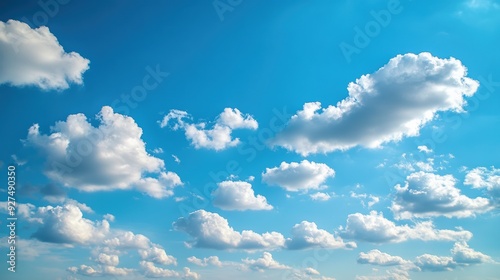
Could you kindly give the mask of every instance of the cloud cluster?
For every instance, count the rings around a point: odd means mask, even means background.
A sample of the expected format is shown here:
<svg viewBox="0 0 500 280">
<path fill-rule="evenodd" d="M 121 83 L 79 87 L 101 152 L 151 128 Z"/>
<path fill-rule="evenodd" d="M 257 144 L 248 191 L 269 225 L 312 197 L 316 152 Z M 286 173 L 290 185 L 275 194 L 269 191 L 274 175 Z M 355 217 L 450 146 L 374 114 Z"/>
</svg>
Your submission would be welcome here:
<svg viewBox="0 0 500 280">
<path fill-rule="evenodd" d="M 295 162 L 288 163 L 283 161 L 278 167 L 268 168 L 262 174 L 262 181 L 270 185 L 276 185 L 288 191 L 295 192 L 321 189 L 325 186 L 321 185 L 330 177 L 334 177 L 335 171 L 326 164 L 311 162 L 307 160 L 304 160 L 299 163 Z"/>
<path fill-rule="evenodd" d="M 187 245 L 200 248 L 210 248 L 222 250 L 238 249 L 247 250 L 260 250 L 287 249 L 291 250 L 317 248 L 341 249 L 348 249 L 357 247 L 354 242 L 349 242 L 345 243 L 342 239 L 324 230 L 318 228 L 316 224 L 312 222 L 304 221 L 294 226 L 291 230 L 292 234 L 290 238 L 285 239 L 281 233 L 275 232 L 267 232 L 262 234 L 258 234 L 250 230 L 236 231 L 230 226 L 227 220 L 216 213 L 208 212 L 204 210 L 199 210 L 190 213 L 188 217 L 182 217 L 173 223 L 174 229 L 185 232 L 193 238 Z"/>
<path fill-rule="evenodd" d="M 173 195 L 173 188 L 183 184 L 180 178 L 176 173 L 164 171 L 164 161 L 147 153 L 144 142 L 141 138 L 142 130 L 135 122 L 133 118 L 113 112 L 112 107 L 104 106 L 96 117 L 100 125 L 95 127 L 89 122 L 84 114 L 69 115 L 66 121 L 59 121 L 51 128 L 52 133 L 47 135 L 40 133 L 38 124 L 33 125 L 29 130 L 25 143 L 38 149 L 46 156 L 46 167 L 45 174 L 50 178 L 68 187 L 72 187 L 87 192 L 135 188 L 146 194 L 156 198 L 161 198 Z M 145 177 L 145 173 L 157 173 L 157 178 Z"/>
<path fill-rule="evenodd" d="M 441 241 L 449 241 L 468 240 L 472 237 L 472 233 L 461 229 L 453 230 L 444 230 L 436 229 L 431 221 L 417 223 L 412 227 L 408 225 L 397 225 L 393 222 L 385 218 L 382 213 L 371 211 L 369 215 L 365 215 L 358 213 L 348 215 L 347 222 L 345 228 L 341 228 L 340 233 L 342 237 L 352 239 L 358 241 L 362 241 L 374 243 L 386 243 L 390 242 L 394 243 L 403 242 L 409 240 L 421 240 L 428 241 L 432 240 Z"/>
<path fill-rule="evenodd" d="M 313 102 L 304 104 L 303 109 L 291 118 L 284 130 L 272 140 L 272 145 L 277 145 L 304 155 L 315 153 L 325 153 L 337 150 L 345 150 L 357 146 L 373 148 L 390 141 L 397 141 L 405 137 L 418 135 L 421 128 L 435 117 L 437 113 L 446 111 L 461 112 L 466 103 L 465 98 L 473 95 L 479 86 L 478 82 L 467 77 L 467 70 L 460 61 L 454 58 L 445 59 L 437 58 L 428 53 L 413 54 L 410 53 L 394 57 L 385 65 L 372 74 L 366 74 L 348 85 L 348 97 L 334 105 L 322 108 L 320 102 Z"/>
<path fill-rule="evenodd" d="M 460 241 L 461 242 L 456 242 L 451 250 L 451 256 L 439 256 L 428 254 L 424 254 L 416 257 L 414 261 L 406 260 L 399 256 L 393 256 L 378 250 L 372 250 L 366 253 L 362 252 L 359 254 L 357 262 L 361 264 L 369 264 L 379 266 L 397 266 L 402 271 L 450 271 L 459 266 L 468 266 L 473 264 L 488 263 L 494 263 L 491 257 L 470 248 L 466 242 Z"/>
<path fill-rule="evenodd" d="M 234 129 L 247 129 L 256 130 L 258 127 L 258 123 L 251 115 L 243 114 L 236 108 L 225 108 L 223 112 L 217 117 L 211 129 L 207 129 L 207 123 L 203 122 L 192 124 L 185 121 L 193 119 L 187 112 L 179 110 L 171 110 L 159 123 L 162 128 L 167 126 L 172 123 L 171 128 L 174 130 L 183 129 L 186 137 L 196 149 L 204 148 L 219 151 L 238 145 L 240 141 L 237 137 L 233 139 L 231 134 Z"/>
<path fill-rule="evenodd" d="M 477 167 L 467 172 L 465 179 L 464 184 L 472 186 L 473 188 L 482 189 L 486 189 L 487 193 L 492 197 L 492 201 L 496 206 L 500 205 L 500 169 L 496 169 L 494 166 L 489 169 L 485 167 Z"/>
<path fill-rule="evenodd" d="M 396 219 L 406 219 L 438 216 L 453 217 L 468 217 L 473 216 L 477 213 L 481 213 L 491 209 L 490 201 L 486 198 L 479 197 L 475 198 L 470 198 L 462 194 L 460 190 L 455 187 L 456 179 L 451 175 L 438 175 L 421 171 L 407 175 L 405 186 L 395 185 L 396 192 L 394 200 L 391 207 Z"/>
<path fill-rule="evenodd" d="M 72 201 L 60 206 L 31 207 L 27 219 L 36 229 L 32 237 L 35 239 L 28 242 L 37 250 L 23 249 L 22 253 L 27 258 L 37 257 L 40 253 L 35 250 L 47 251 L 46 247 L 39 244 L 59 244 L 66 247 L 83 246 L 92 248 L 92 259 L 96 264 L 69 267 L 67 270 L 72 273 L 88 276 L 119 276 L 134 275 L 141 272 L 147 277 L 168 276 L 187 279 L 199 279 L 199 275 L 185 268 L 181 271 L 168 270 L 157 266 L 177 265 L 177 260 L 174 256 L 168 255 L 162 246 L 154 243 L 144 235 L 118 229 L 111 228 L 108 220 L 113 220 L 113 216 L 109 214 L 105 215 L 106 219 L 99 221 L 92 221 L 84 217 L 81 207 L 91 209 L 85 204 L 70 200 Z M 131 251 L 136 251 L 140 261 L 141 270 L 118 267 L 120 260 L 120 255 L 127 254 Z M 28 241 L 18 240 L 23 244 L 27 245 Z"/>
<path fill-rule="evenodd" d="M 31 28 L 28 24 L 14 20 L 9 20 L 5 23 L 0 20 L 0 62 L 0 84 L 10 84 L 14 86 L 36 86 L 44 90 L 63 90 L 69 88 L 69 83 L 82 84 L 83 80 L 82 76 L 85 71 L 89 69 L 89 60 L 74 52 L 67 53 L 59 43 L 57 38 L 52 34 L 48 28 L 44 26 L 34 29 Z"/>
<path fill-rule="evenodd" d="M 212 193 L 213 201 L 213 205 L 224 210 L 236 210 L 240 211 L 251 210 L 271 210 L 274 208 L 267 201 L 265 197 L 261 195 L 255 195 L 250 183 L 242 181 L 224 181 L 217 184 L 218 188 Z"/>
</svg>

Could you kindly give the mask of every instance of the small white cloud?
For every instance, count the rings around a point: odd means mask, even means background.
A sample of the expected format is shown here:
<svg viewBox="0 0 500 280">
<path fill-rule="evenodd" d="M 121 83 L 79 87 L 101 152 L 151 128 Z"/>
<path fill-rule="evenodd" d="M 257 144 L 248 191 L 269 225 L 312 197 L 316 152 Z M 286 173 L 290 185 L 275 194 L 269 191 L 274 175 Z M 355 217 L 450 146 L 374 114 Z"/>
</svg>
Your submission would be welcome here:
<svg viewBox="0 0 500 280">
<path fill-rule="evenodd" d="M 27 160 L 22 160 L 17 157 L 17 155 L 13 154 L 11 156 L 14 161 L 16 165 L 21 166 L 22 166 L 27 163 Z"/>
<path fill-rule="evenodd" d="M 405 137 L 417 136 L 423 126 L 432 120 L 440 112 L 448 111 L 457 112 L 464 112 L 463 108 L 466 103 L 465 98 L 473 95 L 479 86 L 478 82 L 468 77 L 466 67 L 456 58 L 443 59 L 433 56 L 429 53 L 409 54 L 395 56 L 385 65 L 372 74 L 363 75 L 354 82 L 348 83 L 348 97 L 334 105 L 323 108 L 319 102 L 304 103 L 303 109 L 292 116 L 286 127 L 270 142 L 305 156 L 314 153 L 325 153 L 337 150 L 346 150 L 356 146 L 362 146 L 370 148 L 380 147 L 384 143 L 401 140 Z"/>
<path fill-rule="evenodd" d="M 179 158 L 175 155 L 172 154 L 172 156 L 174 160 L 176 163 L 180 163 L 181 162 Z"/>
<path fill-rule="evenodd" d="M 299 163 L 295 162 L 288 163 L 282 162 L 279 167 L 267 168 L 263 174 L 262 172 L 262 181 L 270 185 L 276 185 L 285 189 L 285 190 L 294 192 L 299 191 L 307 191 L 313 189 L 322 189 L 322 184 L 330 177 L 334 177 L 335 171 L 325 164 L 321 163 L 309 162 L 308 160 L 304 160 Z"/>
<path fill-rule="evenodd" d="M 350 196 L 353 198 L 359 199 L 363 207 L 367 207 L 370 208 L 374 205 L 378 203 L 380 200 L 380 198 L 376 196 L 371 194 L 361 193 L 356 193 L 351 191 Z"/>
<path fill-rule="evenodd" d="M 213 205 L 224 210 L 235 210 L 239 211 L 252 210 L 272 210 L 273 208 L 267 201 L 265 197 L 261 195 L 255 195 L 254 191 L 250 183 L 242 181 L 224 181 L 217 184 L 218 188 L 212 192 L 213 201 Z"/>
<path fill-rule="evenodd" d="M 5 23 L 0 20 L 0 61 L 2 61 L 0 68 L 0 84 L 9 84 L 15 86 L 36 86 L 44 90 L 63 90 L 69 88 L 69 83 L 82 84 L 83 80 L 82 76 L 85 71 L 89 69 L 89 60 L 84 58 L 79 54 L 75 52 L 67 53 L 59 43 L 57 38 L 50 32 L 49 28 L 44 26 L 33 29 L 25 23 L 14 20 L 9 20 Z"/>
<path fill-rule="evenodd" d="M 255 130 L 259 127 L 257 121 L 251 116 L 247 114 L 243 114 L 236 108 L 225 108 L 223 112 L 216 118 L 215 123 L 211 129 L 207 129 L 207 123 L 202 122 L 195 124 L 187 123 L 186 120 L 190 120 L 191 118 L 187 112 L 178 110 L 171 110 L 159 123 L 161 128 L 168 126 L 171 122 L 175 123 L 170 127 L 174 130 L 183 129 L 186 137 L 196 149 L 204 148 L 218 151 L 233 147 L 239 144 L 239 139 L 237 138 L 233 139 L 231 134 L 234 129 L 250 129 Z"/>
<path fill-rule="evenodd" d="M 158 264 L 167 265 L 177 265 L 177 261 L 175 257 L 172 256 L 167 254 L 164 249 L 157 245 L 153 245 L 146 249 L 139 249 L 138 252 L 142 259 L 151 262 Z"/>
<path fill-rule="evenodd" d="M 264 272 L 265 270 L 272 269 L 289 269 L 291 268 L 287 266 L 282 264 L 273 259 L 272 254 L 268 252 L 264 252 L 261 258 L 255 259 L 249 259 L 247 258 L 242 260 L 243 263 L 248 266 L 251 270 L 255 270 L 260 272 Z"/>
<path fill-rule="evenodd" d="M 313 194 L 310 194 L 310 196 L 312 200 L 323 201 L 327 201 L 331 199 L 331 196 L 327 193 L 321 192 L 317 192 Z"/>
<path fill-rule="evenodd" d="M 154 150 L 152 152 L 155 154 L 160 154 L 164 153 L 163 149 L 161 147 L 159 148 L 152 149 Z"/>
<path fill-rule="evenodd" d="M 417 147 L 420 152 L 429 153 L 433 152 L 433 150 L 428 148 L 427 146 L 423 145 Z"/>
<path fill-rule="evenodd" d="M 383 266 L 394 266 L 408 264 L 412 262 L 405 260 L 402 258 L 398 256 L 393 256 L 375 249 L 366 253 L 362 252 L 360 253 L 358 257 L 357 262 L 361 264 L 369 264 Z"/>
<path fill-rule="evenodd" d="M 109 214 L 106 214 L 102 217 L 105 219 L 111 222 L 114 222 L 115 220 L 115 216 L 111 214 L 107 213 Z"/>
</svg>

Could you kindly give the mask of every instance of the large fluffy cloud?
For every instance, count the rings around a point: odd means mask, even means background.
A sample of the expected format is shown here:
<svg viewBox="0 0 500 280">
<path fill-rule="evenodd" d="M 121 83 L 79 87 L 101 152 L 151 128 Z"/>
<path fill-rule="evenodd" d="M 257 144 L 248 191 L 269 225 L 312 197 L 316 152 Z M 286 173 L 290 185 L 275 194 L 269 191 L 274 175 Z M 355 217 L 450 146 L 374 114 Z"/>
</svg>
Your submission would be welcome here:
<svg viewBox="0 0 500 280">
<path fill-rule="evenodd" d="M 348 97 L 334 105 L 323 108 L 319 102 L 304 103 L 303 109 L 291 118 L 285 129 L 274 138 L 271 144 L 280 146 L 304 155 L 312 153 L 324 153 L 336 150 L 345 150 L 355 146 L 377 147 L 386 142 L 399 140 L 405 137 L 418 135 L 420 128 L 434 118 L 438 112 L 447 111 L 462 112 L 466 102 L 464 98 L 472 96 L 478 88 L 478 82 L 467 77 L 467 70 L 460 61 L 454 58 L 442 59 L 433 56 L 429 53 L 409 54 L 395 56 L 387 64 L 371 74 L 364 75 L 348 85 Z"/>
<path fill-rule="evenodd" d="M 66 53 L 59 43 L 57 38 L 52 34 L 48 28 L 44 26 L 33 29 L 25 23 L 14 20 L 9 20 L 5 23 L 0 20 L 0 62 L 0 85 L 5 83 L 17 86 L 34 85 L 45 90 L 52 89 L 60 90 L 67 89 L 70 83 L 83 84 L 82 74 L 89 68 L 90 61 L 84 58 L 79 54 L 75 52 Z"/>
<path fill-rule="evenodd" d="M 453 230 L 444 230 L 436 229 L 431 221 L 422 222 L 416 224 L 412 227 L 408 225 L 397 225 L 393 222 L 385 218 L 382 213 L 378 213 L 372 210 L 369 215 L 365 215 L 358 213 L 348 215 L 346 227 L 341 229 L 341 236 L 355 240 L 376 243 L 399 242 L 410 240 L 421 240 L 428 241 L 432 240 L 441 241 L 447 241 L 468 240 L 472 237 L 472 233 L 461 229 Z"/>
<path fill-rule="evenodd" d="M 39 207 L 35 215 L 39 218 L 42 224 L 32 236 L 41 241 L 56 243 L 77 244 L 90 244 L 102 241 L 109 232 L 109 224 L 107 220 L 104 220 L 100 222 L 94 222 L 87 219 L 83 218 L 83 214 L 79 208 L 72 204 L 65 204 L 67 205 L 52 207 L 53 206 Z"/>
<path fill-rule="evenodd" d="M 299 163 L 295 162 L 288 163 L 282 162 L 279 167 L 267 168 L 262 175 L 262 181 L 270 185 L 276 185 L 293 192 L 300 191 L 307 191 L 311 189 L 321 189 L 323 184 L 329 177 L 333 177 L 335 174 L 334 170 L 325 164 L 321 163 L 310 162 L 306 160 L 304 160 Z"/>
<path fill-rule="evenodd" d="M 225 181 L 218 183 L 218 188 L 212 193 L 214 206 L 218 207 L 225 210 L 237 210 L 241 211 L 248 210 L 270 210 L 274 208 L 269 204 L 264 196 L 260 195 L 255 195 L 250 183 L 242 181 Z"/>
<path fill-rule="evenodd" d="M 216 119 L 211 129 L 207 129 L 207 123 L 203 122 L 195 124 L 186 122 L 186 120 L 190 120 L 191 116 L 187 112 L 178 110 L 172 110 L 159 122 L 161 127 L 169 126 L 169 122 L 174 124 L 170 127 L 174 130 L 183 129 L 186 137 L 196 149 L 204 148 L 208 149 L 212 149 L 217 151 L 236 146 L 240 142 L 238 138 L 233 139 L 231 134 L 234 129 L 250 129 L 254 130 L 258 128 L 258 123 L 253 117 L 247 114 L 243 114 L 236 108 L 226 108 Z"/>
<path fill-rule="evenodd" d="M 407 178 L 405 186 L 395 185 L 396 197 L 392 204 L 391 209 L 397 219 L 406 219 L 437 216 L 454 217 L 469 217 L 482 212 L 488 211 L 491 207 L 489 200 L 481 197 L 471 198 L 461 194 L 461 190 L 455 187 L 456 179 L 451 175 L 445 175 L 443 176 L 430 173 L 420 172 L 410 174 Z"/>
<path fill-rule="evenodd" d="M 282 234 L 275 232 L 267 232 L 263 234 L 258 234 L 250 230 L 244 230 L 241 232 L 236 231 L 231 227 L 226 219 L 215 213 L 208 212 L 204 210 L 199 210 L 190 213 L 188 217 L 182 217 L 173 223 L 174 229 L 186 232 L 194 239 L 187 244 L 194 247 L 221 249 L 244 249 L 248 250 L 263 249 L 272 249 L 284 246 L 285 240 Z"/>
<path fill-rule="evenodd" d="M 84 114 L 69 115 L 66 121 L 59 121 L 51 128 L 52 133 L 47 135 L 40 133 L 38 124 L 33 125 L 29 130 L 26 144 L 36 147 L 43 152 L 47 159 L 45 172 L 48 177 L 69 187 L 73 187 L 83 191 L 104 191 L 135 188 L 155 198 L 167 197 L 173 194 L 172 188 L 183 184 L 177 174 L 164 171 L 164 161 L 148 154 L 145 148 L 145 144 L 141 138 L 142 130 L 131 117 L 115 113 L 111 107 L 104 106 L 97 116 L 100 125 L 95 127 L 89 122 Z M 145 173 L 158 173 L 157 178 L 145 177 Z"/>
</svg>

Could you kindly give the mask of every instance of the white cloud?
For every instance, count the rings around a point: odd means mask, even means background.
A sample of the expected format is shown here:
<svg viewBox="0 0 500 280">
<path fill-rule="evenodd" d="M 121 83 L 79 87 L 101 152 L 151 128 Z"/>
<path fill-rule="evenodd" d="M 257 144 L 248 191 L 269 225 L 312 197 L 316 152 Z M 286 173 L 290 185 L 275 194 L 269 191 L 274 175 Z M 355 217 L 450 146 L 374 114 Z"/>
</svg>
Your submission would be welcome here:
<svg viewBox="0 0 500 280">
<path fill-rule="evenodd" d="M 109 232 L 109 224 L 107 220 L 103 220 L 100 222 L 93 222 L 83 217 L 81 210 L 76 206 L 72 204 L 65 204 L 67 205 L 52 207 L 53 206 L 39 207 L 35 215 L 38 218 L 42 220 L 42 224 L 32 236 L 41 241 L 54 243 L 81 244 L 90 244 L 102 241 Z"/>
<path fill-rule="evenodd" d="M 102 242 L 105 246 L 113 248 L 122 249 L 148 249 L 151 247 L 151 243 L 149 239 L 145 236 L 141 234 L 136 234 L 130 231 L 117 231 L 113 237 L 108 238 Z"/>
<path fill-rule="evenodd" d="M 420 152 L 428 153 L 432 153 L 433 151 L 433 150 L 424 145 L 421 145 L 417 147 Z"/>
<path fill-rule="evenodd" d="M 140 266 L 146 277 L 151 278 L 163 278 L 186 279 L 200 279 L 200 275 L 196 272 L 192 272 L 188 267 L 184 267 L 182 272 L 176 271 L 155 266 L 154 262 L 144 261 L 140 261 Z"/>
<path fill-rule="evenodd" d="M 391 209 L 395 215 L 395 219 L 406 219 L 437 216 L 454 217 L 468 217 L 473 216 L 477 213 L 481 213 L 490 210 L 491 206 L 488 199 L 480 197 L 474 198 L 470 198 L 462 194 L 459 189 L 455 187 L 456 179 L 451 175 L 445 175 L 443 176 L 430 173 L 420 172 L 409 174 L 406 179 L 406 183 L 404 187 L 397 185 L 395 187 L 396 192 L 395 199 L 392 204 Z"/>
<path fill-rule="evenodd" d="M 173 223 L 174 229 L 185 232 L 191 236 L 193 240 L 187 244 L 194 247 L 220 249 L 243 249 L 247 250 L 264 249 L 272 249 L 284 246 L 285 240 L 282 234 L 275 232 L 259 234 L 249 230 L 243 230 L 241 233 L 230 227 L 226 219 L 215 213 L 208 212 L 204 210 L 199 210 L 190 213 L 188 217 L 182 217 Z"/>
<path fill-rule="evenodd" d="M 218 188 L 212 193 L 213 199 L 213 205 L 224 210 L 236 210 L 240 211 L 251 210 L 272 210 L 273 208 L 267 201 L 265 197 L 261 195 L 255 195 L 251 184 L 243 181 L 224 181 L 217 184 Z"/>
<path fill-rule="evenodd" d="M 496 169 L 494 166 L 489 169 L 484 167 L 477 167 L 467 172 L 464 183 L 466 185 L 470 185 L 474 188 L 484 188 L 487 190 L 488 194 L 492 196 L 492 200 L 496 205 L 500 205 L 500 169 Z"/>
<path fill-rule="evenodd" d="M 79 54 L 75 52 L 66 53 L 59 43 L 57 38 L 52 34 L 48 28 L 44 26 L 34 29 L 25 23 L 14 20 L 9 20 L 5 23 L 0 20 L 0 61 L 2 61 L 0 68 L 0 84 L 9 84 L 15 86 L 22 86 L 33 85 L 45 90 L 55 89 L 56 90 L 63 90 L 69 88 L 69 83 L 82 84 L 83 80 L 82 76 L 85 71 L 89 69 L 89 60 L 84 58 Z"/>
<path fill-rule="evenodd" d="M 480 252 L 478 252 L 469 247 L 469 245 L 465 242 L 456 242 L 452 250 L 451 249 L 453 260 L 460 265 L 467 265 L 483 263 L 492 263 L 494 262 L 491 257 Z"/>
<path fill-rule="evenodd" d="M 172 189 L 176 186 L 182 185 L 180 178 L 174 172 L 164 172 L 164 162 L 160 159 L 146 153 L 145 144 L 141 138 L 142 130 L 131 117 L 115 113 L 111 107 L 104 106 L 97 116 L 100 125 L 94 128 L 84 114 L 69 115 L 66 121 L 59 121 L 51 128 L 52 132 L 49 136 L 40 133 L 38 124 L 33 125 L 29 131 L 26 143 L 35 147 L 45 153 L 47 159 L 45 174 L 52 179 L 66 186 L 89 192 L 98 191 L 109 191 L 117 189 L 129 189 L 134 187 L 147 194 L 156 198 L 161 198 L 173 195 Z M 158 178 L 144 177 L 145 173 L 158 173 Z"/>
<path fill-rule="evenodd" d="M 174 130 L 183 129 L 186 137 L 196 149 L 204 148 L 219 151 L 238 145 L 240 141 L 238 138 L 233 139 L 231 134 L 234 129 L 250 129 L 255 130 L 259 127 L 257 121 L 251 116 L 247 114 L 243 114 L 236 108 L 225 108 L 223 112 L 217 117 L 212 128 L 207 129 L 207 123 L 203 122 L 195 124 L 185 122 L 186 119 L 190 120 L 191 116 L 187 112 L 179 110 L 171 110 L 159 123 L 162 128 L 169 125 L 171 121 L 175 124 L 171 127 Z"/>
<path fill-rule="evenodd" d="M 98 265 L 95 267 L 85 265 L 81 265 L 78 267 L 69 267 L 67 270 L 75 274 L 79 274 L 81 275 L 94 277 L 99 276 L 125 276 L 130 275 L 136 271 L 134 269 L 124 268 L 120 268 L 115 266 L 103 265 Z"/>
<path fill-rule="evenodd" d="M 115 216 L 111 214 L 107 213 L 109 214 L 106 214 L 102 217 L 105 219 L 109 221 L 110 222 L 114 222 L 115 218 Z"/>
<path fill-rule="evenodd" d="M 313 222 L 303 221 L 299 224 L 297 224 L 291 229 L 292 237 L 287 239 L 286 243 L 286 247 L 289 249 L 323 248 L 336 249 L 349 249 L 356 248 L 356 244 L 354 242 L 350 242 L 344 243 L 341 237 L 336 237 L 332 234 L 322 229 L 318 229 L 317 225 Z"/>
<path fill-rule="evenodd" d="M 415 261 L 415 265 L 416 265 L 424 271 L 452 271 L 455 266 L 456 268 L 456 264 L 451 257 L 437 256 L 428 254 L 424 254 L 422 255 L 417 257 Z"/>
<path fill-rule="evenodd" d="M 119 263 L 119 256 L 117 255 L 102 253 L 100 253 L 95 260 L 97 263 L 108 266 L 117 266 Z"/>
<path fill-rule="evenodd" d="M 325 153 L 337 150 L 344 150 L 357 146 L 374 148 L 391 141 L 398 141 L 405 137 L 417 136 L 421 128 L 435 117 L 438 112 L 448 111 L 463 112 L 463 107 L 466 103 L 464 98 L 472 96 L 477 90 L 479 83 L 467 77 L 467 71 L 460 61 L 454 58 L 442 59 L 433 56 L 429 53 L 409 54 L 395 56 L 384 66 L 371 74 L 364 75 L 348 85 L 348 97 L 334 105 L 322 108 L 320 102 L 313 102 L 304 104 L 303 109 L 291 118 L 284 130 L 277 135 L 272 141 L 272 145 L 277 145 L 304 155 L 315 153 Z"/>
<path fill-rule="evenodd" d="M 175 278 L 180 277 L 180 273 L 176 271 L 162 268 L 160 267 L 155 266 L 153 262 L 144 261 L 140 261 L 140 265 L 143 270 L 146 277 L 157 278 Z"/>
<path fill-rule="evenodd" d="M 262 175 L 262 181 L 270 185 L 276 185 L 281 187 L 288 191 L 296 192 L 297 191 L 307 191 L 313 189 L 321 189 L 324 182 L 330 177 L 334 177 L 335 171 L 325 164 L 321 163 L 309 162 L 308 160 L 304 160 L 299 163 L 295 162 L 288 163 L 282 162 L 279 167 L 267 168 Z"/>
<path fill-rule="evenodd" d="M 365 215 L 358 213 L 348 215 L 346 227 L 341 229 L 341 236 L 359 241 L 372 242 L 372 243 L 403 242 L 409 240 L 421 240 L 428 241 L 432 240 L 441 241 L 446 241 L 469 240 L 472 236 L 471 232 L 460 229 L 455 231 L 451 230 L 442 230 L 436 229 L 431 221 L 417 223 L 412 227 L 405 225 L 398 226 L 393 222 L 383 217 L 383 214 L 372 210 L 369 215 Z"/>
<path fill-rule="evenodd" d="M 188 258 L 187 257 L 188 262 L 192 263 L 199 266 L 205 267 L 209 265 L 215 266 L 217 267 L 221 267 L 223 264 L 219 259 L 217 256 L 210 256 L 206 258 L 201 259 L 194 257 L 196 256 L 192 256 Z"/>
<path fill-rule="evenodd" d="M 148 261 L 158 264 L 169 265 L 177 265 L 177 261 L 175 257 L 166 254 L 165 250 L 157 245 L 154 245 L 147 249 L 139 249 L 138 252 L 142 259 Z"/>
<path fill-rule="evenodd" d="M 172 154 L 172 156 L 174 160 L 176 163 L 180 163 L 181 162 L 179 158 L 175 155 Z"/>
<path fill-rule="evenodd" d="M 289 269 L 291 268 L 287 266 L 282 264 L 273 259 L 272 254 L 268 252 L 264 252 L 261 258 L 255 259 L 249 259 L 247 258 L 242 260 L 243 263 L 248 266 L 251 270 L 255 270 L 260 272 L 264 272 L 265 270 L 272 269 Z"/>
<path fill-rule="evenodd" d="M 367 207 L 371 208 L 373 205 L 377 204 L 380 200 L 380 198 L 376 196 L 371 194 L 361 193 L 356 193 L 351 191 L 350 196 L 353 198 L 359 199 L 360 200 L 363 207 Z"/>
<path fill-rule="evenodd" d="M 361 264 L 369 264 L 383 266 L 391 266 L 404 265 L 412 262 L 405 260 L 404 259 L 398 256 L 393 256 L 375 249 L 366 253 L 362 252 L 360 253 L 358 257 L 357 262 Z"/>
<path fill-rule="evenodd" d="M 312 200 L 323 201 L 327 201 L 331 199 L 331 196 L 329 194 L 321 192 L 317 192 L 313 194 L 310 194 L 310 196 Z"/>
</svg>

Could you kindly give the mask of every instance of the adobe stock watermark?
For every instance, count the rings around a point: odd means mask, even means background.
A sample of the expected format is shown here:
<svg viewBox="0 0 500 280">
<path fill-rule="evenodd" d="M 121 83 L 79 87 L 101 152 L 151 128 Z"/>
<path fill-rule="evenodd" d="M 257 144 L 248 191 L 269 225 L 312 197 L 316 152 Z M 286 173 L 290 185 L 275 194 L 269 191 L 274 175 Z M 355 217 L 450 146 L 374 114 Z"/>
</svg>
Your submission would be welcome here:
<svg viewBox="0 0 500 280">
<path fill-rule="evenodd" d="M 224 21 L 224 14 L 228 12 L 233 12 L 236 7 L 240 5 L 243 1 L 244 0 L 213 0 L 212 4 L 220 20 L 220 21 Z"/>
<path fill-rule="evenodd" d="M 216 172 L 210 171 L 209 174 L 211 181 L 205 184 L 201 190 L 193 189 L 193 194 L 190 200 L 183 200 L 179 206 L 179 210 L 182 216 L 186 217 L 190 213 L 199 209 L 203 209 L 208 206 L 211 200 L 211 194 L 217 187 L 217 183 L 224 181 L 233 176 L 238 176 L 243 170 L 238 160 L 232 159 L 228 161 L 223 169 Z M 245 160 L 249 163 L 256 159 L 259 152 L 263 150 L 267 147 L 266 143 L 284 127 L 291 116 L 287 112 L 284 106 L 281 111 L 275 108 L 273 110 L 273 116 L 266 127 L 258 131 L 256 136 L 251 136 L 238 147 L 238 154 L 241 156 L 246 156 Z"/>
<path fill-rule="evenodd" d="M 44 26 L 48 23 L 50 18 L 54 18 L 60 11 L 60 7 L 68 4 L 72 0 L 39 0 L 37 3 L 41 9 L 36 12 L 32 15 L 30 21 L 27 17 L 23 17 L 20 19 L 33 27 L 37 27 Z"/>
<path fill-rule="evenodd" d="M 366 48 L 372 41 L 376 37 L 382 32 L 383 28 L 386 28 L 391 22 L 394 16 L 399 14 L 404 10 L 399 0 L 389 0 L 385 9 L 379 10 L 380 11 L 371 10 L 370 13 L 372 20 L 368 21 L 361 29 L 357 24 L 354 28 L 354 35 L 352 43 L 348 43 L 344 41 L 339 44 L 339 47 L 347 63 L 351 63 L 353 54 L 360 54 L 362 50 Z"/>
<path fill-rule="evenodd" d="M 170 74 L 167 72 L 162 72 L 159 65 L 156 65 L 154 69 L 150 66 L 145 67 L 146 73 L 142 80 L 142 83 L 133 87 L 129 93 L 122 94 L 119 98 L 115 99 L 111 104 L 114 112 L 125 115 L 129 114 L 131 110 L 137 108 L 140 102 L 144 101 L 149 93 L 157 88 Z M 90 133 L 75 143 L 66 156 L 64 162 L 53 161 L 51 165 L 52 171 L 62 175 L 72 172 L 82 163 L 85 158 L 92 154 L 97 144 L 106 137 L 100 129 L 95 129 Z"/>
<path fill-rule="evenodd" d="M 443 120 L 445 125 L 453 130 L 458 130 L 463 124 L 464 120 L 469 118 L 471 113 L 477 111 L 480 107 L 480 103 L 490 98 L 492 94 L 496 92 L 496 90 L 500 89 L 500 81 L 494 81 L 492 76 L 490 73 L 486 79 L 483 75 L 479 77 L 480 87 L 484 88 L 484 90 L 479 90 L 471 97 L 467 101 L 467 113 L 456 113 L 447 111 L 443 115 Z M 423 139 L 415 139 L 415 146 L 426 146 L 431 150 L 435 150 L 438 145 L 445 143 L 448 139 L 448 134 L 444 131 L 439 129 L 432 131 L 430 136 Z M 393 186 L 405 180 L 405 175 L 402 169 L 398 172 L 390 171 L 386 171 L 384 175 L 388 186 Z M 416 160 L 414 155 L 413 159 L 417 161 L 425 161 L 427 157 L 423 154 L 418 152 Z M 406 163 L 410 163 L 406 158 Z"/>
<path fill-rule="evenodd" d="M 24 16 L 21 19 L 21 21 L 27 24 L 31 27 L 36 28 L 42 26 L 46 26 L 50 18 L 54 18 L 58 14 L 60 10 L 60 6 L 68 4 L 71 0 L 49 0 L 45 1 L 41 0 L 37 2 L 40 9 L 31 16 L 31 21 L 28 17 Z M 23 40 L 19 40 L 19 38 L 17 38 L 12 46 L 16 54 L 19 53 L 21 44 L 22 44 Z"/>
</svg>

